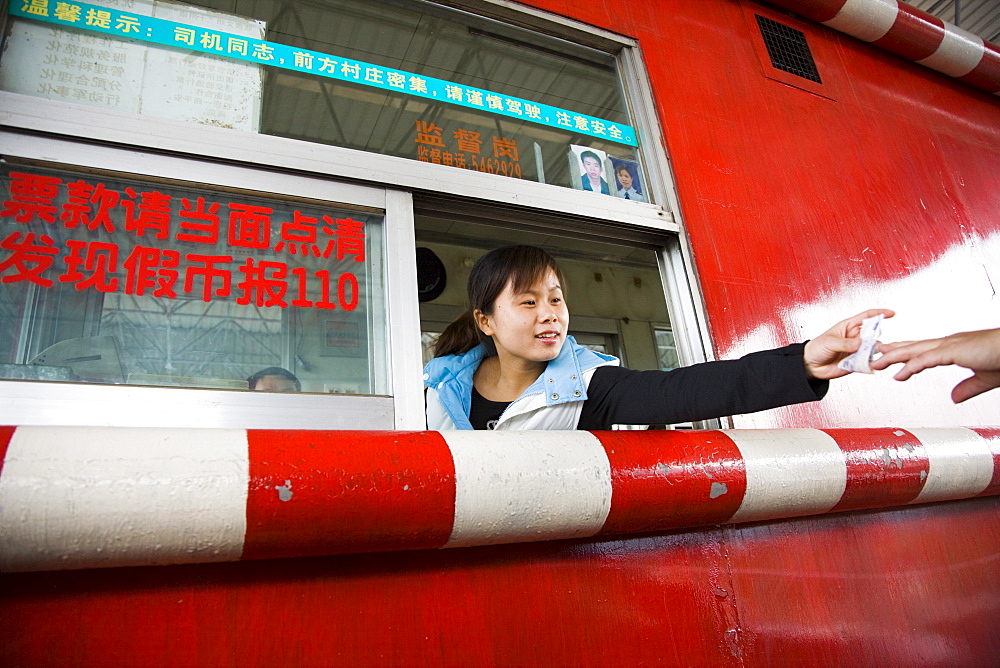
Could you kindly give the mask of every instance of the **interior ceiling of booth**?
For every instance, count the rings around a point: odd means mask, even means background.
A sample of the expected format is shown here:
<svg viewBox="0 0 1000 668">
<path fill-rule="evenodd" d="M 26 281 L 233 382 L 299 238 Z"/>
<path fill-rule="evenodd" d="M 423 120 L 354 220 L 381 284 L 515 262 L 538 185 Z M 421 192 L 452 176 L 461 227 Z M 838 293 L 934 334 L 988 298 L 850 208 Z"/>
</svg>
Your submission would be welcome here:
<svg viewBox="0 0 1000 668">
<path fill-rule="evenodd" d="M 647 247 L 639 247 L 629 244 L 604 242 L 585 235 L 554 234 L 522 225 L 500 224 L 496 221 L 480 219 L 474 220 L 460 220 L 450 216 L 438 216 L 418 213 L 415 220 L 416 226 L 415 236 L 417 243 L 437 243 L 478 249 L 486 251 L 507 244 L 527 244 L 544 248 L 558 258 L 642 268 L 655 270 L 657 266 L 656 255 Z"/>
<path fill-rule="evenodd" d="M 484 44 L 493 48 L 503 42 L 451 29 L 447 12 L 432 4 L 420 4 L 420 11 L 429 13 L 422 18 L 394 0 L 382 0 L 388 10 L 374 16 L 354 2 L 337 2 L 337 13 L 331 13 L 325 1 L 244 0 L 235 5 L 239 13 L 267 21 L 269 31 L 287 34 L 287 41 L 323 51 L 331 44 L 399 45 L 389 49 L 394 56 L 403 53 L 397 66 L 408 67 L 407 57 L 426 64 L 432 73 L 448 80 L 455 76 L 450 70 L 457 67 L 470 75 L 503 87 L 501 92 L 517 91 L 520 97 L 536 99 L 541 91 L 559 106 L 601 116 L 596 110 L 616 107 L 617 88 L 588 84 L 591 63 L 584 64 L 586 53 L 574 53 L 560 63 L 562 71 L 526 66 L 543 55 L 520 44 L 505 52 L 507 57 L 489 60 L 484 53 Z M 269 97 L 265 108 L 269 133 L 311 141 L 324 141 L 357 149 L 397 155 L 413 143 L 413 123 L 398 120 L 412 116 L 438 123 L 440 115 L 466 118 L 467 109 L 443 108 L 374 89 L 326 82 L 310 76 L 284 71 L 269 71 L 269 81 L 282 95 Z M 1000 0 L 909 0 L 910 4 L 995 43 L 1000 43 Z M 528 124 L 516 129 L 524 135 L 525 146 L 530 138 L 548 145 L 536 136 L 552 132 L 547 128 Z M 488 34 L 501 30 L 487 20 L 470 28 Z M 339 54 L 374 62 L 379 59 L 362 51 Z M 225 12 L 233 0 L 205 0 Z M 510 120 L 500 120 L 508 137 Z M 546 166 L 555 165 L 555 158 L 545 155 Z M 491 87 L 471 78 L 467 83 Z M 317 104 L 331 113 L 317 113 Z M 549 172 L 550 183 L 559 175 Z M 353 128 L 351 139 L 343 136 Z"/>
<path fill-rule="evenodd" d="M 1000 0 L 906 0 L 908 4 L 981 37 L 995 44 L 1000 43 Z"/>
</svg>

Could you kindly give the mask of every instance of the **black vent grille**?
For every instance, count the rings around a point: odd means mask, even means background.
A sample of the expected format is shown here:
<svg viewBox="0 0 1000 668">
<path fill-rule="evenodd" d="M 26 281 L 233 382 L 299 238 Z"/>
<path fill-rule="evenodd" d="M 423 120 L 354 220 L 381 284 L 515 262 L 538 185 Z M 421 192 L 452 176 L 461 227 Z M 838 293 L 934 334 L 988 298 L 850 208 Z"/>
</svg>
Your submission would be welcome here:
<svg viewBox="0 0 1000 668">
<path fill-rule="evenodd" d="M 817 83 L 822 83 L 821 79 L 806 40 L 804 33 L 791 27 L 759 15 L 755 15 L 760 30 L 773 67 Z"/>
</svg>

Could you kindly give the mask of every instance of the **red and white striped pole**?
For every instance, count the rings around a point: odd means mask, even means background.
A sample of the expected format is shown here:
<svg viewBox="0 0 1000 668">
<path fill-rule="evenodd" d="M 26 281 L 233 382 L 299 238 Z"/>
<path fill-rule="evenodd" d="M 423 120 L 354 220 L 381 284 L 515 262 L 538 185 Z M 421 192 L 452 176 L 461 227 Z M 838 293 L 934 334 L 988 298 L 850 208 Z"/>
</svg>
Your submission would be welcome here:
<svg viewBox="0 0 1000 668">
<path fill-rule="evenodd" d="M 768 0 L 769 2 L 862 40 L 907 59 L 928 67 L 992 94 L 1000 95 L 1000 47 L 956 26 L 903 2 L 895 0 Z"/>
<path fill-rule="evenodd" d="M 203 562 L 467 546 L 659 531 L 1000 494 L 1000 428 L 894 429 L 565 432 L 340 432 L 190 429 L 0 427 L 0 572 Z"/>
</svg>

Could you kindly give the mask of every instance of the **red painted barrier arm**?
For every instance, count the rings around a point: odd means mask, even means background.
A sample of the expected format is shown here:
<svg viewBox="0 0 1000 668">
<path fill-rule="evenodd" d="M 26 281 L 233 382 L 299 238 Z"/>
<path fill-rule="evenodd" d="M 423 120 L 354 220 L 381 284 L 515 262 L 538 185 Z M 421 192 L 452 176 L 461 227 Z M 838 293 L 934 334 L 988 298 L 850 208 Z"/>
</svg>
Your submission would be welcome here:
<svg viewBox="0 0 1000 668">
<path fill-rule="evenodd" d="M 1000 47 L 956 26 L 903 2 L 880 0 L 769 0 L 770 4 L 779 6 L 879 47 L 885 50 L 948 75 L 989 93 L 1000 95 Z"/>
<path fill-rule="evenodd" d="M 565 432 L 342 432 L 186 429 L 0 427 L 0 571 L 22 571 L 221 561 L 467 546 L 646 532 L 948 500 L 1000 493 L 1000 428 Z"/>
</svg>

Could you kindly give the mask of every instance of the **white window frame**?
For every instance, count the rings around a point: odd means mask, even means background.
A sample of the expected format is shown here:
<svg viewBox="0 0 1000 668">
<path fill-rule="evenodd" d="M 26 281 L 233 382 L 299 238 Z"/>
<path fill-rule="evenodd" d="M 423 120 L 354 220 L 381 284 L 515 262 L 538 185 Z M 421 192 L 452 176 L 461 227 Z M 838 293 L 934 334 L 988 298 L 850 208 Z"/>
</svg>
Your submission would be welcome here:
<svg viewBox="0 0 1000 668">
<path fill-rule="evenodd" d="M 531 216 L 532 211 L 598 224 L 669 239 L 657 256 L 682 365 L 712 359 L 704 305 L 682 223 L 670 164 L 666 154 L 649 81 L 636 40 L 540 10 L 499 0 L 455 0 L 447 5 L 513 23 L 617 56 L 626 96 L 640 140 L 647 177 L 658 204 L 642 203 L 551 185 L 493 175 L 385 155 L 255 133 L 153 118 L 0 91 L 0 154 L 33 154 L 39 160 L 106 168 L 108 163 L 88 158 L 101 145 L 131 154 L 136 173 L 169 178 L 164 166 L 169 160 L 196 161 L 206 181 L 221 171 L 236 166 L 260 175 L 260 190 L 275 189 L 280 174 L 284 183 L 321 183 L 327 190 L 323 199 L 331 199 L 330 191 L 352 184 L 367 185 L 384 194 L 390 293 L 388 297 L 393 358 L 394 398 L 298 396 L 303 408 L 292 413 L 282 403 L 272 417 L 264 399 L 253 399 L 254 410 L 268 412 L 254 417 L 251 423 L 286 428 L 423 428 L 422 392 L 406 388 L 420 388 L 420 334 L 414 256 L 412 193 L 459 198 L 474 205 L 476 200 L 509 207 L 518 216 Z M 32 414 L 56 419 L 44 406 L 71 387 L 54 384 L 34 384 L 37 393 L 23 386 Z M 193 426 L 226 426 L 240 421 L 214 415 L 212 422 L 202 418 L 185 421 Z M 133 422 L 147 426 L 164 422 L 155 416 L 157 402 L 150 398 L 151 409 Z M 121 388 L 92 386 L 94 410 L 106 398 L 98 393 Z M 67 161 L 65 151 L 52 152 L 51 147 L 72 142 L 74 161 Z M 370 403 L 370 418 L 361 419 L 352 412 L 360 409 L 360 400 Z M 113 424 L 122 424 L 123 414 L 118 410 Z M 12 409 L 0 407 L 0 419 Z M 157 389 L 141 388 L 152 397 Z M 10 393 L 0 393 L 0 403 Z"/>
<path fill-rule="evenodd" d="M 388 317 L 386 337 L 389 343 L 388 382 L 392 396 L 352 396 L 239 392 L 211 390 L 0 380 L 0 424 L 32 425 L 324 429 L 423 429 L 423 408 L 419 394 L 407 390 L 421 383 L 414 238 L 411 194 L 397 190 L 332 182 L 327 179 L 146 152 L 137 149 L 95 145 L 67 139 L 32 136 L 0 129 L 0 153 L 7 159 L 105 171 L 297 197 L 383 212 Z"/>
</svg>

